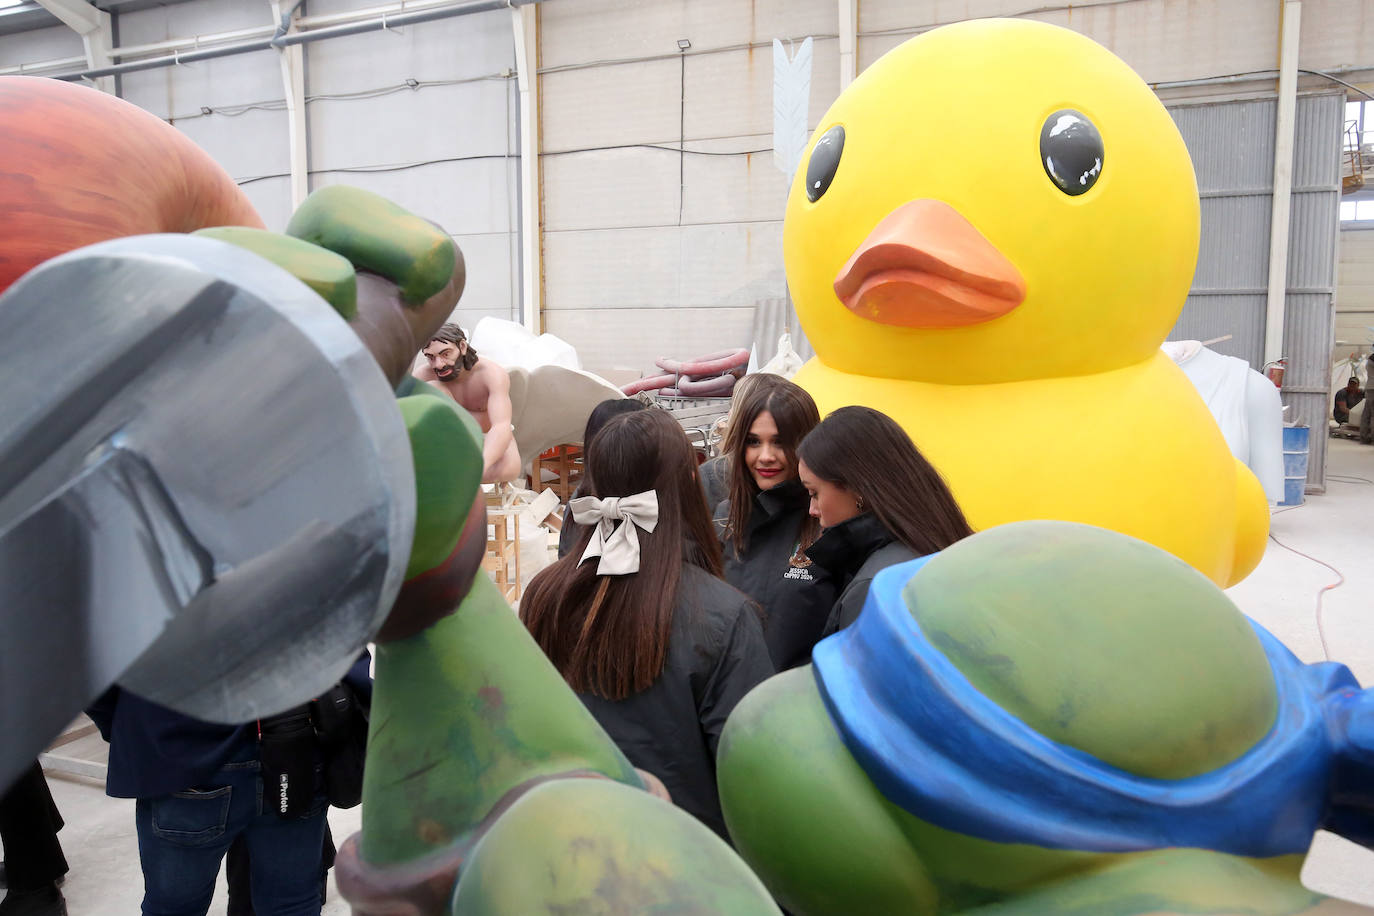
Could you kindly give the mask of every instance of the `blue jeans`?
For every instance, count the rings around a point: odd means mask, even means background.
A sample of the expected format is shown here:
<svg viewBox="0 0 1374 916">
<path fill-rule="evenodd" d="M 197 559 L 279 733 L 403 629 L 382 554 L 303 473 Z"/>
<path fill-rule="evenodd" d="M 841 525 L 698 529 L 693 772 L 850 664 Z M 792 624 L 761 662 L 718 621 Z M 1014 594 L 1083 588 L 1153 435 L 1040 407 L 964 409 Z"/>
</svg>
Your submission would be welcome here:
<svg viewBox="0 0 1374 916">
<path fill-rule="evenodd" d="M 202 786 L 136 802 L 136 826 L 145 885 L 142 913 L 146 916 L 204 916 L 209 909 L 222 859 L 235 837 L 242 834 L 247 842 L 251 869 L 252 902 L 256 916 L 319 916 L 321 909 L 319 883 L 323 832 L 328 803 L 319 785 L 307 818 L 281 819 L 270 806 L 264 811 L 262 782 L 255 746 L 238 755 Z"/>
</svg>

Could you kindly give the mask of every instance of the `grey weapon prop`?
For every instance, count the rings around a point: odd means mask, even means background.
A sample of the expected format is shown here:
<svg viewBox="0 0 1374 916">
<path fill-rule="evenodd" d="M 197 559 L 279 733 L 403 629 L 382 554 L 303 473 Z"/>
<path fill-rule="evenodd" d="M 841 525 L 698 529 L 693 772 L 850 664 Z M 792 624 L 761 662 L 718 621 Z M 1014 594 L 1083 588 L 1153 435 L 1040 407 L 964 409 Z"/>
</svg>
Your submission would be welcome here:
<svg viewBox="0 0 1374 916">
<path fill-rule="evenodd" d="M 285 271 L 248 252 L 215 240 L 160 234 L 105 242 L 52 259 L 24 276 L 0 298 L 0 729 L 0 789 L 84 707 L 113 683 L 186 714 L 221 723 L 243 723 L 301 702 L 336 683 L 386 617 L 404 576 L 414 526 L 415 492 L 409 441 L 389 385 L 361 341 L 324 301 Z"/>
</svg>

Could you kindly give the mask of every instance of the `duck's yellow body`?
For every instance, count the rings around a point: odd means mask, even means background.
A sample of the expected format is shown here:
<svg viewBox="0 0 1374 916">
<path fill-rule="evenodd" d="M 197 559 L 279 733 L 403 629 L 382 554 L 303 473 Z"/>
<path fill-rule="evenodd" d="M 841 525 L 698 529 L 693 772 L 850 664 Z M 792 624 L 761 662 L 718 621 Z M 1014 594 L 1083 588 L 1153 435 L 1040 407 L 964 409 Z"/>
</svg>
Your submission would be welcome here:
<svg viewBox="0 0 1374 916">
<path fill-rule="evenodd" d="M 1158 349 L 1183 308 L 1196 262 L 1200 221 L 1196 181 L 1186 147 L 1166 109 L 1128 66 L 1102 47 L 1071 31 L 1025 20 L 979 20 L 942 28 L 904 43 L 866 69 L 823 116 L 791 188 L 784 226 L 784 255 L 789 287 L 816 357 L 797 378 L 825 412 L 846 404 L 866 404 L 897 418 L 949 483 L 975 529 L 1023 519 L 1069 519 L 1122 531 L 1171 551 L 1224 587 L 1244 577 L 1262 556 L 1269 511 L 1257 480 L 1232 457 L 1210 413 L 1186 377 Z"/>
<path fill-rule="evenodd" d="M 812 359 L 795 380 L 814 395 L 822 415 L 847 404 L 865 404 L 898 420 L 945 479 L 975 530 L 1026 518 L 1082 521 L 1139 537 L 1173 553 L 1219 584 L 1228 585 L 1246 575 L 1261 559 L 1268 527 L 1268 510 L 1259 484 L 1250 471 L 1231 456 L 1212 417 L 1187 378 L 1166 356 L 1159 354 L 1142 363 L 1094 375 L 963 386 L 845 374 Z"/>
</svg>

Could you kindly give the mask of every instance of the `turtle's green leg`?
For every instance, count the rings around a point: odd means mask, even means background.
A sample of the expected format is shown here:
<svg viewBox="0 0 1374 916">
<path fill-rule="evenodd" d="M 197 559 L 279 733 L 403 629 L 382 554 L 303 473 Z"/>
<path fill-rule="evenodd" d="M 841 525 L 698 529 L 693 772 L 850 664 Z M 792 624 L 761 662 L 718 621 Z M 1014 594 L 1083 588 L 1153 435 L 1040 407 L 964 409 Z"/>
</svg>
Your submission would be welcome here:
<svg viewBox="0 0 1374 916">
<path fill-rule="evenodd" d="M 506 794 L 528 780 L 587 770 L 639 787 L 638 775 L 545 657 L 485 573 L 480 575 L 456 612 L 413 637 L 378 645 L 370 743 L 364 785 L 362 856 L 376 865 L 407 861 L 448 846 L 468 835 Z"/>
<path fill-rule="evenodd" d="M 562 913 L 640 912 L 634 900 L 683 901 L 685 888 L 717 889 L 728 913 L 776 913 L 767 892 L 732 850 L 686 813 L 650 796 L 639 776 L 555 669 L 478 565 L 485 540 L 485 503 L 477 495 L 481 439 L 470 420 L 447 398 L 422 394 L 398 402 L 412 436 L 418 499 L 416 537 L 407 580 L 379 637 L 360 838 L 351 838 L 340 851 L 337 872 L 341 890 L 359 914 L 447 913 L 455 886 L 481 864 L 470 894 L 472 912 L 532 913 L 533 901 L 572 899 L 575 905 Z M 540 884 L 551 874 L 558 876 L 557 888 Z M 596 855 L 580 855 L 590 842 Z"/>
<path fill-rule="evenodd" d="M 733 711 L 722 737 L 717 762 L 720 794 L 727 825 L 739 851 L 784 906 L 798 914 L 904 914 L 936 913 L 937 894 L 918 855 L 893 817 L 893 809 L 844 748 L 819 695 L 810 666 L 781 673 L 754 689 Z"/>
<path fill-rule="evenodd" d="M 911 815 L 884 798 L 842 743 L 822 700 L 810 666 L 778 674 L 751 692 L 734 711 L 722 737 L 717 763 L 723 812 L 736 847 L 785 908 L 806 916 L 845 913 L 910 915 L 953 912 L 1020 893 L 1025 889 L 1112 861 L 1113 856 L 986 841 L 936 827 Z"/>
<path fill-rule="evenodd" d="M 778 913 L 764 887 L 725 843 L 692 817 L 651 795 L 608 780 L 562 779 L 537 786 L 517 800 L 476 845 L 465 863 L 453 901 L 452 916 L 536 916 L 542 914 L 677 914 L 751 916 Z"/>
</svg>

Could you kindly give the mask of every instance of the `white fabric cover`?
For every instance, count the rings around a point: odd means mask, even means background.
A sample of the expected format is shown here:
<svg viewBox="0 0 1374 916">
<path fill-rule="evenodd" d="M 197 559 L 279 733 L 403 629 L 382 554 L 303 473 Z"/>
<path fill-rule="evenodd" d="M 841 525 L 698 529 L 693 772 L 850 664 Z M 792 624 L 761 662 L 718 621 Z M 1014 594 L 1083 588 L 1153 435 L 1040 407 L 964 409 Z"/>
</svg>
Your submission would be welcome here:
<svg viewBox="0 0 1374 916">
<path fill-rule="evenodd" d="M 1194 385 L 1216 420 L 1233 455 L 1248 466 L 1258 479 L 1269 502 L 1276 503 L 1282 500 L 1284 493 L 1284 475 L 1282 445 L 1283 408 L 1278 388 L 1261 374 L 1252 370 L 1246 361 L 1217 353 L 1201 345 L 1200 341 L 1177 341 L 1164 343 L 1161 348 L 1175 362 Z"/>
</svg>

